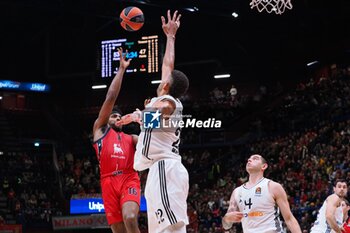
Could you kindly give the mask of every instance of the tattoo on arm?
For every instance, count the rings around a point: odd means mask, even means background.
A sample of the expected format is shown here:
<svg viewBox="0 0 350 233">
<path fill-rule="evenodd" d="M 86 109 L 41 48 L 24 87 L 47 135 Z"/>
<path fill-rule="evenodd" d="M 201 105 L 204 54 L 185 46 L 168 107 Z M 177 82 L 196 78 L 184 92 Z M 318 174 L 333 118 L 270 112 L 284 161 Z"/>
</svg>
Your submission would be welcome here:
<svg viewBox="0 0 350 233">
<path fill-rule="evenodd" d="M 230 203 L 229 207 L 227 211 L 229 214 L 229 212 L 238 211 L 239 209 L 238 210 L 238 205 L 236 201 L 234 196 L 235 194 L 235 192 L 233 192 L 230 199 Z"/>
</svg>

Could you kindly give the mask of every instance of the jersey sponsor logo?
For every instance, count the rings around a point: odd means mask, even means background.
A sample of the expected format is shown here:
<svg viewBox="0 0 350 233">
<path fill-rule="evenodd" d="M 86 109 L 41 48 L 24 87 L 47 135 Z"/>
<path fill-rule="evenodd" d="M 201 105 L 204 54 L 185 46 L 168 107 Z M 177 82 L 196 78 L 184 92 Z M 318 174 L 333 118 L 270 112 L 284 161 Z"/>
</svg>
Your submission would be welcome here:
<svg viewBox="0 0 350 233">
<path fill-rule="evenodd" d="M 100 211 L 104 210 L 104 205 L 102 203 L 98 202 L 97 203 L 93 202 L 89 202 L 89 209 L 92 210 L 98 210 L 98 212 L 102 212 Z"/>
<path fill-rule="evenodd" d="M 150 128 L 155 129 L 157 129 L 161 127 L 161 123 L 160 125 L 161 120 L 160 119 L 161 114 L 158 109 L 157 111 L 147 111 L 143 112 L 143 127 L 146 129 Z"/>
<path fill-rule="evenodd" d="M 114 143 L 113 147 L 114 151 L 113 154 L 124 154 L 124 153 L 120 145 L 121 144 L 118 144 Z"/>
<path fill-rule="evenodd" d="M 248 213 L 244 213 L 244 217 L 260 217 L 264 216 L 264 213 L 260 211 L 252 211 Z"/>
</svg>

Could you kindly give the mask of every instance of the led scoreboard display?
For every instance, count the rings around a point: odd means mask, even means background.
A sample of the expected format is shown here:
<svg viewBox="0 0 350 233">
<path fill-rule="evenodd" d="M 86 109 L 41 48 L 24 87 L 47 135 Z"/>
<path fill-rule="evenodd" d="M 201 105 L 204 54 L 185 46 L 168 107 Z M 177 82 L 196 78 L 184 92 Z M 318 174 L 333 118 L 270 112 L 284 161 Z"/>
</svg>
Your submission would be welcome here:
<svg viewBox="0 0 350 233">
<path fill-rule="evenodd" d="M 127 58 L 131 58 L 132 60 L 129 66 L 126 71 L 126 73 L 143 73 L 148 74 L 157 73 L 159 69 L 159 53 L 158 38 L 157 34 L 152 36 L 143 36 L 139 39 L 135 40 L 131 40 L 126 38 L 111 40 L 105 40 L 101 42 L 101 78 L 109 78 L 114 77 L 118 70 L 120 57 L 117 48 L 122 47 L 124 54 L 126 49 L 128 51 Z"/>
</svg>

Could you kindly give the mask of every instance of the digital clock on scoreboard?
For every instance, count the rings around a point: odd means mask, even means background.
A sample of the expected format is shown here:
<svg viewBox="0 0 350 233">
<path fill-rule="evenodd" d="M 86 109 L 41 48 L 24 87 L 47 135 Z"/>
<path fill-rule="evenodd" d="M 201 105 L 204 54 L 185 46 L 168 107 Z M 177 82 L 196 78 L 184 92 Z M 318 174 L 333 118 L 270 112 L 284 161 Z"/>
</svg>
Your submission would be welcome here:
<svg viewBox="0 0 350 233">
<path fill-rule="evenodd" d="M 117 48 L 122 47 L 124 52 L 128 50 L 127 58 L 131 58 L 132 60 L 129 66 L 126 71 L 126 73 L 143 73 L 147 74 L 158 73 L 159 69 L 159 53 L 158 38 L 157 34 L 152 36 L 143 36 L 139 39 L 135 39 L 133 40 L 125 38 L 110 40 L 105 40 L 101 42 L 101 49 L 100 72 L 102 78 L 112 78 L 117 73 L 119 65 L 120 58 L 118 53 Z"/>
</svg>

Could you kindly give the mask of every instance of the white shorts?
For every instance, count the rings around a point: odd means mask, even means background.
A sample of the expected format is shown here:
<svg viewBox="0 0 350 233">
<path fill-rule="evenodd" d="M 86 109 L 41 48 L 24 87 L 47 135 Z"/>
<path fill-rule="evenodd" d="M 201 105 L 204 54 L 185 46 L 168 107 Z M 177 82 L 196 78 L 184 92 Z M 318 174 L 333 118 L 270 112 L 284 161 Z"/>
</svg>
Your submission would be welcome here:
<svg viewBox="0 0 350 233">
<path fill-rule="evenodd" d="M 171 159 L 164 160 L 161 160 L 156 162 L 150 167 L 145 188 L 145 196 L 147 203 L 148 227 L 148 232 L 159 233 L 169 226 L 179 223 L 188 224 L 187 207 L 187 199 L 189 187 L 189 176 L 186 169 L 179 160 Z"/>
</svg>

